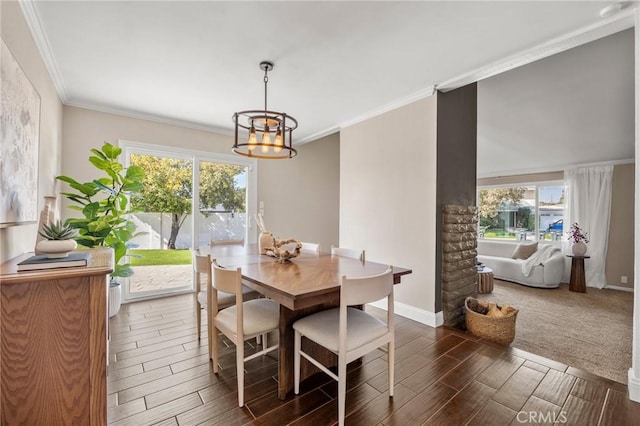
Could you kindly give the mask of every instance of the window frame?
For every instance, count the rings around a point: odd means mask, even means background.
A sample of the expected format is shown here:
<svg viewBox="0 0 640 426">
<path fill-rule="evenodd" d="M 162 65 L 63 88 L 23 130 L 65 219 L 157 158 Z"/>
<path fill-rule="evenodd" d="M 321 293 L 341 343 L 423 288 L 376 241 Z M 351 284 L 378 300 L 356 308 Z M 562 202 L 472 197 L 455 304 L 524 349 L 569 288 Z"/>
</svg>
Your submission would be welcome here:
<svg viewBox="0 0 640 426">
<path fill-rule="evenodd" d="M 534 187 L 534 213 L 536 228 L 538 230 L 540 221 L 539 198 L 539 187 L 560 186 L 564 187 L 566 195 L 566 185 L 564 180 L 553 179 L 555 180 L 541 181 L 520 181 L 504 182 L 499 184 L 483 185 L 478 185 L 476 188 L 476 206 L 480 208 L 480 191 L 482 190 L 506 188 L 525 187 Z M 522 240 L 515 239 L 489 238 L 483 237 L 483 239 L 504 241 L 507 242 L 517 242 Z M 540 231 L 534 232 L 534 241 L 545 241 L 540 239 Z M 564 208 L 563 210 L 563 220 L 564 218 Z"/>
</svg>

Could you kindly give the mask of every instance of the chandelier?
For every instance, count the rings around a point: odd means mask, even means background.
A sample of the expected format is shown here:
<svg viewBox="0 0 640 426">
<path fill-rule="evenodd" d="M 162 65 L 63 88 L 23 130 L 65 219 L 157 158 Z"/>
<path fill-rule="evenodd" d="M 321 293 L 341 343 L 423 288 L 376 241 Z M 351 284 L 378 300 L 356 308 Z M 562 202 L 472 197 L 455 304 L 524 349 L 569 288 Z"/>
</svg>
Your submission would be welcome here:
<svg viewBox="0 0 640 426">
<path fill-rule="evenodd" d="M 253 158 L 268 159 L 280 159 L 291 158 L 297 155 L 297 151 L 292 146 L 292 133 L 298 126 L 297 120 L 286 113 L 275 112 L 267 110 L 267 95 L 268 73 L 274 66 L 273 62 L 263 60 L 260 64 L 260 69 L 264 71 L 264 110 L 247 110 L 234 113 L 233 118 L 235 125 L 235 138 L 232 151 L 237 154 Z"/>
</svg>

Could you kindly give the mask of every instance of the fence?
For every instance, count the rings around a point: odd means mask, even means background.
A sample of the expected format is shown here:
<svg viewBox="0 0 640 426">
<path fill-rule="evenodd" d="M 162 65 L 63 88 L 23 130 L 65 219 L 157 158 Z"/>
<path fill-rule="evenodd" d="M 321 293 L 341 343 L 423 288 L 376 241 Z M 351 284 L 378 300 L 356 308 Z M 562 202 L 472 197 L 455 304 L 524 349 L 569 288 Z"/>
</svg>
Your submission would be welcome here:
<svg viewBox="0 0 640 426">
<path fill-rule="evenodd" d="M 245 237 L 246 221 L 246 213 L 199 213 L 199 225 L 197 231 L 199 245 L 208 245 L 212 239 L 240 239 Z M 136 213 L 130 216 L 137 227 L 137 232 L 146 232 L 146 234 L 133 239 L 132 242 L 142 249 L 165 249 L 171 234 L 172 215 L 168 213 Z M 193 215 L 188 215 L 180 228 L 175 245 L 177 249 L 184 249 L 193 247 L 192 228 Z"/>
</svg>

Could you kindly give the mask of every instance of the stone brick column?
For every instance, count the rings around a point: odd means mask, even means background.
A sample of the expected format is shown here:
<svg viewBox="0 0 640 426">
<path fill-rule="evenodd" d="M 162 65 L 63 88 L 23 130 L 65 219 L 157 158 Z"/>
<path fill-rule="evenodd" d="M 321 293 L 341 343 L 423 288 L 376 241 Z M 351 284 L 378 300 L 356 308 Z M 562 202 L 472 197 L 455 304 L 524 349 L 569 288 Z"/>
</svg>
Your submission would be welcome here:
<svg viewBox="0 0 640 426">
<path fill-rule="evenodd" d="M 443 205 L 442 252 L 442 306 L 444 325 L 464 328 L 465 318 L 464 299 L 469 296 L 477 297 L 477 272 L 476 268 L 477 244 L 477 206 Z"/>
</svg>

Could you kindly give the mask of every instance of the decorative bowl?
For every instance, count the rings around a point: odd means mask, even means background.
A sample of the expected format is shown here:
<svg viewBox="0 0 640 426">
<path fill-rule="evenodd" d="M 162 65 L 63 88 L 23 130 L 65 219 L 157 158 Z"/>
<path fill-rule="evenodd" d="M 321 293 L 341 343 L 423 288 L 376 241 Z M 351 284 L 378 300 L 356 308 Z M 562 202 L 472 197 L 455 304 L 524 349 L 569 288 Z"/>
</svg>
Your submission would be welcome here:
<svg viewBox="0 0 640 426">
<path fill-rule="evenodd" d="M 265 249 L 267 253 L 275 257 L 277 263 L 283 263 L 290 262 L 290 259 L 297 257 L 300 253 L 302 243 L 294 239 L 279 240 L 273 237 L 273 246 Z M 292 248 L 293 244 L 296 247 Z"/>
</svg>

